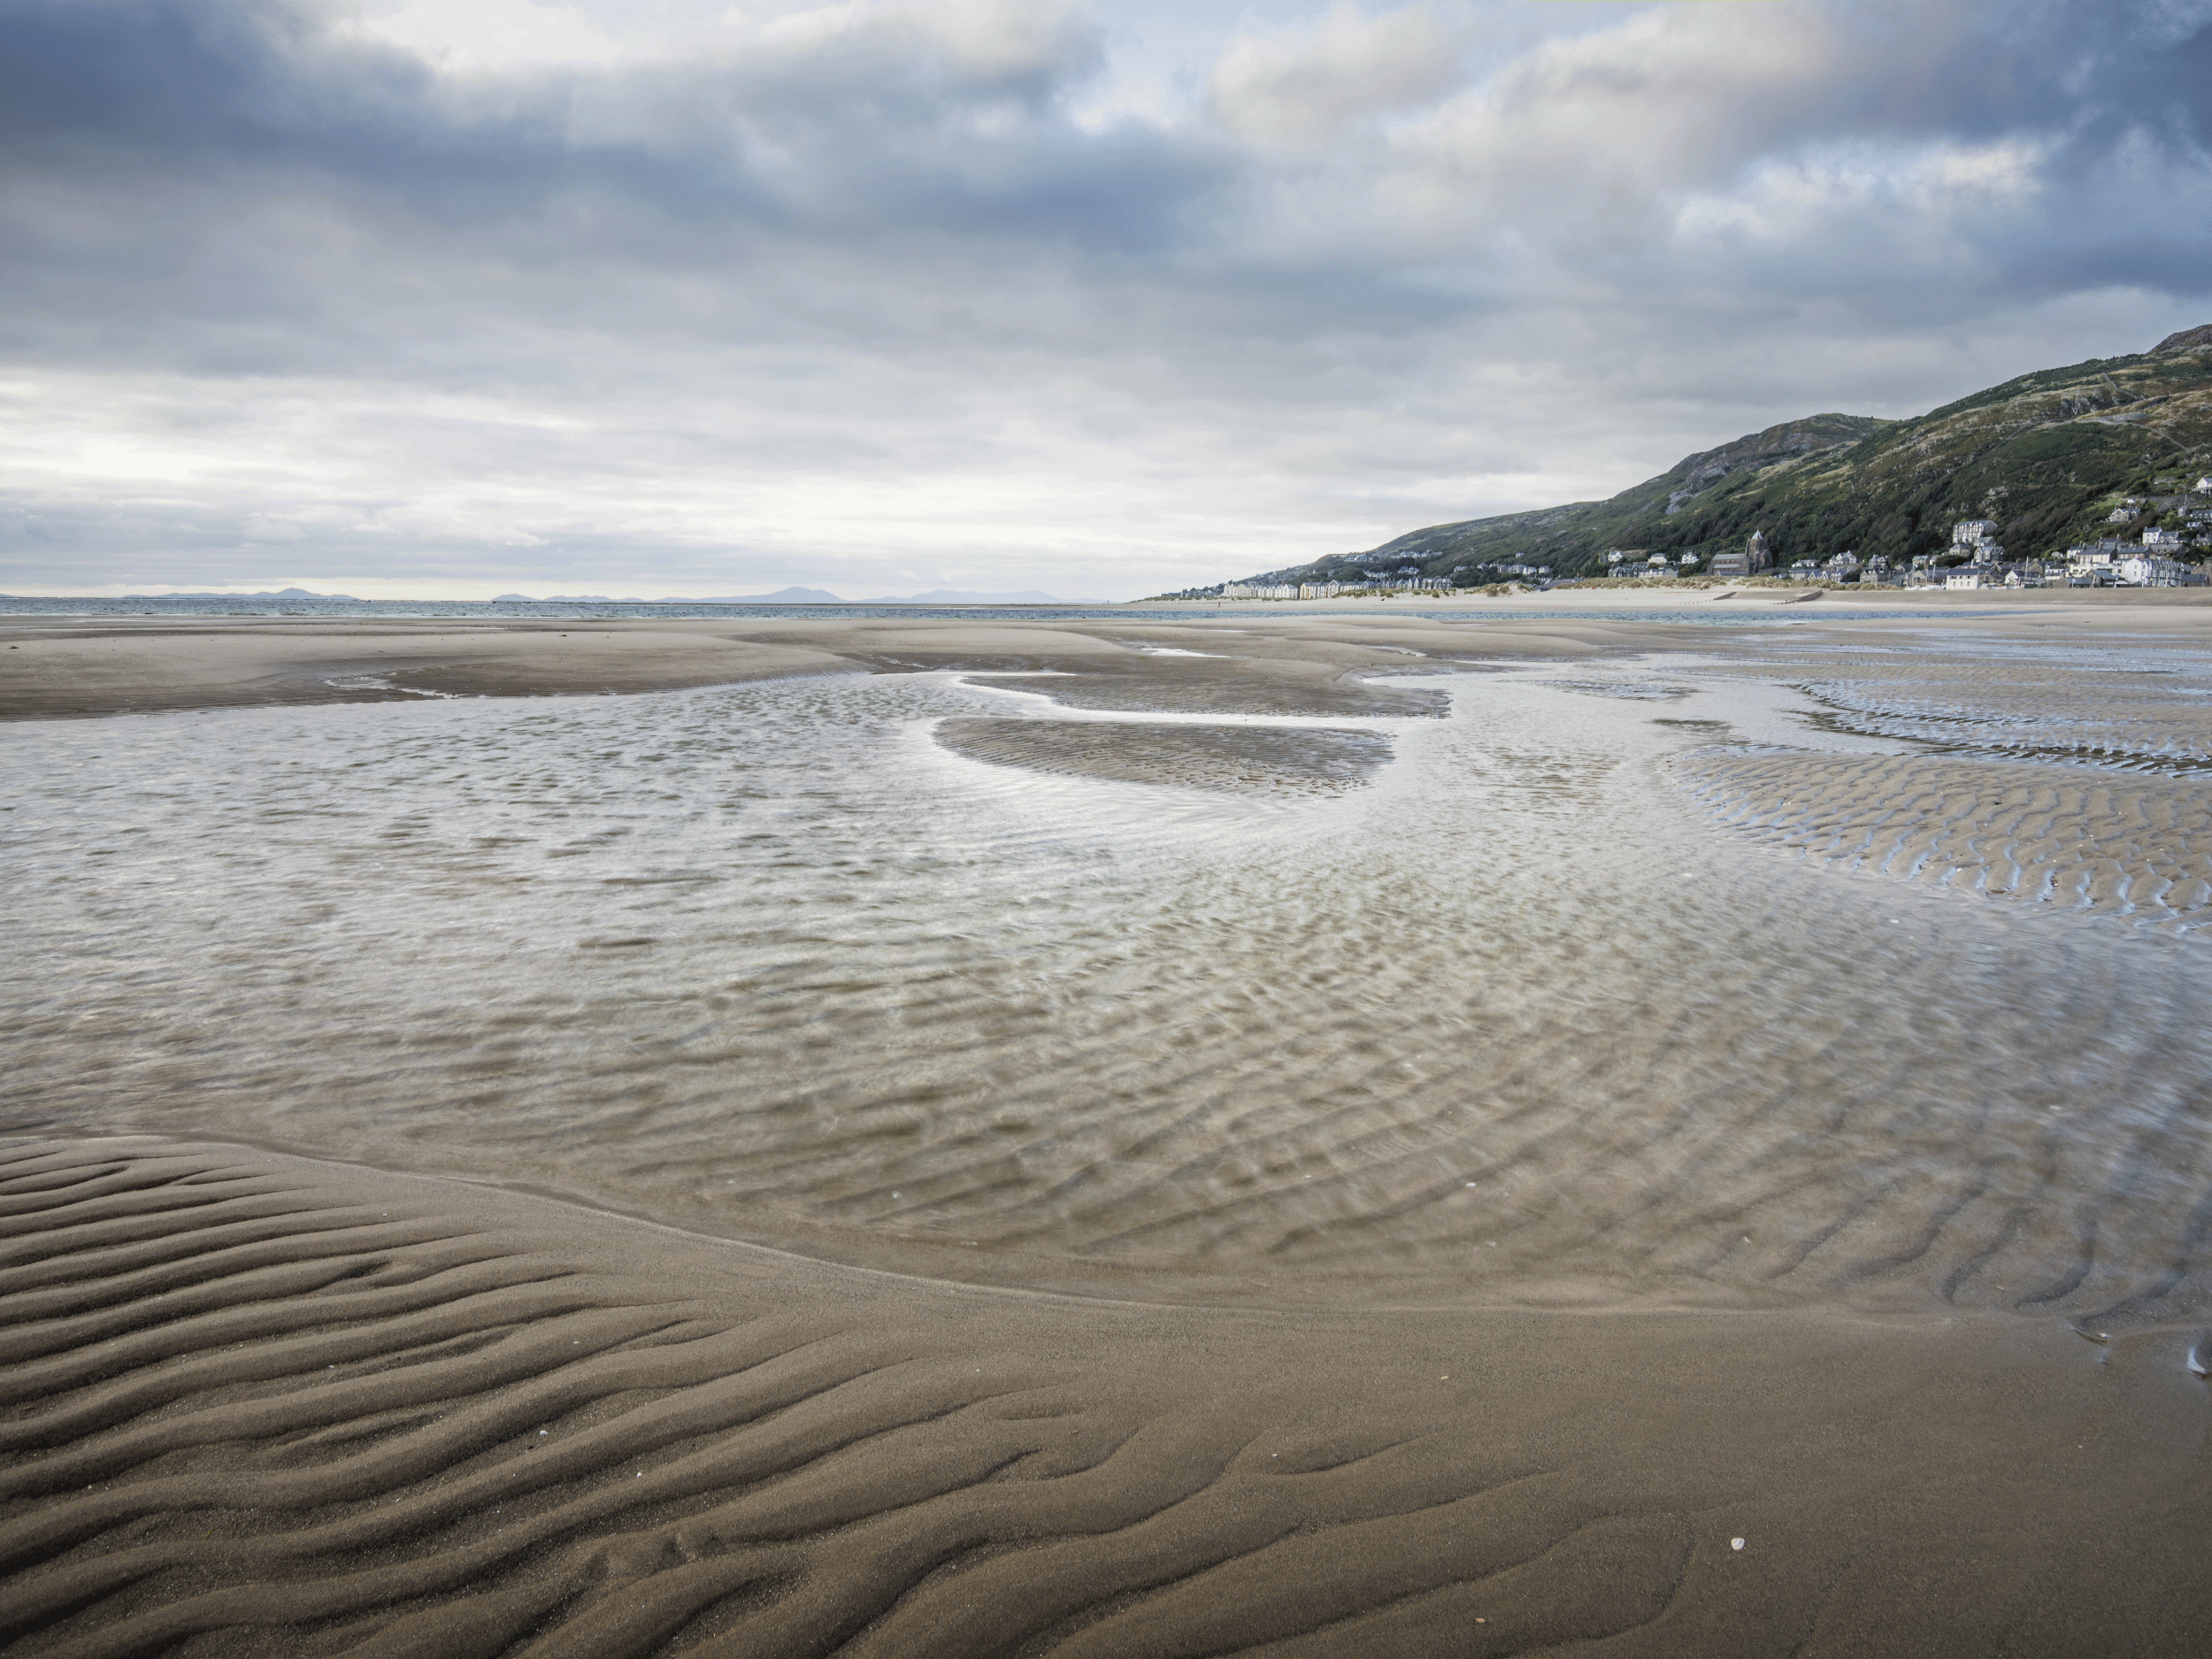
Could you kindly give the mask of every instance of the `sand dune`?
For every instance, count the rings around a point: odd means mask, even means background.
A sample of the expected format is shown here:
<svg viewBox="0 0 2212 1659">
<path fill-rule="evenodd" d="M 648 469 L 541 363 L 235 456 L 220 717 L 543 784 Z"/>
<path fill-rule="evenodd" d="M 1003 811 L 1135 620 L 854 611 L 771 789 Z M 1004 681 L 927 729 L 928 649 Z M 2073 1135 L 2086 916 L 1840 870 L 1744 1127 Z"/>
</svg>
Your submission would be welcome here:
<svg viewBox="0 0 2212 1659">
<path fill-rule="evenodd" d="M 2201 1435 L 2204 1389 L 2179 1366 L 2185 1334 L 2156 1331 L 2099 1349 L 2053 1325 L 1764 1315 L 1203 1311 L 958 1287 L 823 1265 L 503 1193 L 224 1147 L 127 1140 L 13 1143 L 0 1164 L 5 1226 L 4 1617 L 10 1652 L 27 1655 L 1063 1655 L 2182 1652 L 2212 1610 L 2199 1557 L 2212 1496 L 2203 1463 L 2173 1450 Z"/>
</svg>

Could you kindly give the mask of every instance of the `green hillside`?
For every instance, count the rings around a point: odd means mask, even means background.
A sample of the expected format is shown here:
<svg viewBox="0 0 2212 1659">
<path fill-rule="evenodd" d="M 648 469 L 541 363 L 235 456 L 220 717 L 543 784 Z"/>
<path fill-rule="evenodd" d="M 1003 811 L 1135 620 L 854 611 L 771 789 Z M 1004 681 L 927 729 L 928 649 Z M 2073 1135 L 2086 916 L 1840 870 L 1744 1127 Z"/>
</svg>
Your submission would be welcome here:
<svg viewBox="0 0 2212 1659">
<path fill-rule="evenodd" d="M 1368 575 L 1417 573 L 1468 587 L 1495 579 L 1503 565 L 1549 566 L 1557 576 L 1604 574 L 1609 548 L 1709 557 L 1741 547 L 1753 529 L 1764 529 L 1778 565 L 1851 550 L 1900 561 L 1947 549 L 1955 521 L 1990 518 L 2010 557 L 2039 556 L 2101 535 L 2129 534 L 2179 511 L 2151 498 L 2183 492 L 2212 465 L 2212 325 L 2172 336 L 2148 353 L 2032 373 L 1906 421 L 1826 413 L 1784 424 L 1698 454 L 1609 499 L 1423 527 L 1371 549 L 1244 579 L 1253 581 L 1358 580 Z M 2120 501 L 2132 495 L 2145 504 L 2124 526 L 2107 522 Z"/>
</svg>

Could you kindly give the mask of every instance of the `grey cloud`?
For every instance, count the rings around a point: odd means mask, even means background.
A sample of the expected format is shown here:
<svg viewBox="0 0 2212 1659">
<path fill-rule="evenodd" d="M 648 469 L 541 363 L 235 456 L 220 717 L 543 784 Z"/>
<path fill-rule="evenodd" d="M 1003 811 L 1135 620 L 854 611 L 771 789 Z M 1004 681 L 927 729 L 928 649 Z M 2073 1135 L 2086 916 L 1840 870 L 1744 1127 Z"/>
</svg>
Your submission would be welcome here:
<svg viewBox="0 0 2212 1659">
<path fill-rule="evenodd" d="M 1112 576 L 1023 565 L 1015 511 L 1045 512 L 1031 539 L 1095 562 L 1121 538 L 1137 586 L 1181 586 L 1231 546 L 1310 534 L 1324 549 L 1382 536 L 1408 511 L 1456 517 L 1624 483 L 1705 442 L 1819 405 L 1903 412 L 1961 391 L 1971 334 L 2043 350 L 2040 314 L 2096 293 L 2156 335 L 2170 326 L 2153 301 L 2201 296 L 2212 49 L 2206 4 L 1804 4 L 1633 12 L 1484 59 L 1480 5 L 1323 23 L 1225 58 L 1181 114 L 1077 119 L 1109 50 L 1096 26 L 1039 6 L 987 51 L 933 29 L 926 7 L 854 11 L 840 28 L 760 37 L 689 61 L 509 73 L 449 74 L 279 0 L 0 0 L 0 349 L 134 442 L 182 451 L 188 485 L 82 484 L 66 466 L 19 468 L 14 494 L 48 530 L 9 532 L 19 560 L 135 547 L 195 562 L 257 559 L 252 579 L 308 574 L 289 557 L 493 570 L 501 583 L 676 580 L 688 560 L 727 590 L 828 578 L 818 557 L 924 561 L 922 585 L 1113 587 Z M 589 565 L 627 549 L 661 574 L 633 578 Z M 288 383 L 337 408 L 326 419 L 287 405 Z M 499 407 L 450 416 L 434 406 L 465 394 Z M 2059 344 L 2060 358 L 2140 342 Z"/>
</svg>

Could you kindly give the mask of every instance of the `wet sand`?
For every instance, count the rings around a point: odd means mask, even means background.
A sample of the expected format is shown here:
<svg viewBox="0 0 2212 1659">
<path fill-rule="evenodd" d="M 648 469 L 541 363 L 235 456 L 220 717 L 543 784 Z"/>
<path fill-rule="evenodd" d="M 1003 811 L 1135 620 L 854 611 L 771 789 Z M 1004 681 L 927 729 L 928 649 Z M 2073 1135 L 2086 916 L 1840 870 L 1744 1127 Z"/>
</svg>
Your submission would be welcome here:
<svg viewBox="0 0 2212 1659">
<path fill-rule="evenodd" d="M 1747 1018 L 1728 1071 L 1712 1014 L 1663 979 L 1632 988 L 1603 1048 L 1481 1000 L 1477 1030 L 1379 1014 L 1437 971 L 1385 980 L 1358 1053 L 1312 1011 L 1349 995 L 1284 961 L 1229 1084 L 1235 1141 L 1173 1089 L 1083 1179 L 987 1145 L 1033 1092 L 1111 1102 L 1136 1080 L 1056 1053 L 1036 1080 L 997 1074 L 995 1121 L 926 1147 L 846 1102 L 861 1167 L 782 1145 L 757 1172 L 755 1240 L 672 1202 L 649 1219 L 491 1185 L 264 1150 L 237 1140 L 91 1133 L 57 1084 L 0 1153 L 0 1640 L 25 1655 L 2172 1655 L 2212 1628 L 2207 1387 L 2185 1363 L 2212 1318 L 2186 987 L 2212 899 L 2212 611 L 2057 604 L 1939 622 L 1793 615 L 1786 631 L 1612 622 L 1439 624 L 1382 616 L 1082 625 L 742 624 L 457 627 L 10 627 L 0 711 L 35 718 L 260 703 L 571 694 L 946 667 L 1010 700 L 1004 716 L 936 718 L 933 742 L 1013 780 L 1048 776 L 1275 798 L 1348 800 L 1443 728 L 1443 695 L 1406 674 L 1515 675 L 1651 732 L 1649 776 L 1716 844 L 1786 862 L 1780 894 L 1826 895 L 1809 941 L 1862 912 L 1876 935 L 1895 922 L 1886 895 L 1914 895 L 1897 959 L 1967 938 L 1977 964 L 2021 921 L 2078 964 L 2073 1007 L 1927 1007 L 1925 1052 L 1875 1076 L 1848 1034 L 1878 1015 L 1898 972 L 1842 932 L 1771 1026 Z M 2082 1139 L 2033 1127 L 2039 1094 L 2000 1152 L 1950 1149 L 2007 1065 L 2053 1071 L 2048 1109 L 2104 1116 Z M 1604 776 L 1498 748 L 1486 786 L 1538 791 L 1563 837 L 1598 819 Z M 764 1206 L 815 1181 L 847 1231 L 771 1220 Z M 1082 1006 L 1110 1056 L 1129 987 L 1102 976 Z M 1821 748 L 1757 713 L 1782 687 L 1811 710 Z M 236 1068 L 187 1082 L 208 1101 L 273 1087 Z M 1715 962 L 1760 946 L 1756 911 L 1709 941 Z M 1480 1077 L 1500 1102 L 1479 1126 L 1448 1115 Z M 1485 1203 L 1439 1152 L 1479 1147 Z M 2131 1059 L 2113 1028 L 2176 1022 Z M 1772 1055 L 1770 1097 L 1722 1104 Z M 1899 1144 L 1943 1142 L 1924 1166 L 1878 1162 Z M 1366 1160 L 1310 1185 L 1332 1141 Z M 1601 1135 L 1575 1130 L 1592 1102 L 1618 1102 Z M 2138 1096 L 2170 1095 L 2177 1116 L 2130 1118 Z"/>
<path fill-rule="evenodd" d="M 1055 695 L 1072 706 L 1275 713 L 1381 713 L 1431 706 L 1424 694 L 1363 689 L 1356 677 L 1426 656 L 1519 657 L 1585 653 L 1622 634 L 1603 626 L 1444 628 L 1418 620 L 1302 618 L 1224 633 L 1225 625 L 998 624 L 779 619 L 507 623 L 261 619 L 205 621 L 0 618 L 0 720 L 434 697 L 609 695 L 842 672 L 909 672 L 948 669 L 1068 675 Z M 1158 641 L 1181 655 L 1144 649 Z"/>
<path fill-rule="evenodd" d="M 1243 726 L 976 718 L 940 722 L 935 740 L 955 754 L 1039 772 L 1204 788 L 1333 794 L 1364 782 L 1390 758 L 1389 740 L 1373 733 L 1306 727 L 1292 730 Z"/>
</svg>

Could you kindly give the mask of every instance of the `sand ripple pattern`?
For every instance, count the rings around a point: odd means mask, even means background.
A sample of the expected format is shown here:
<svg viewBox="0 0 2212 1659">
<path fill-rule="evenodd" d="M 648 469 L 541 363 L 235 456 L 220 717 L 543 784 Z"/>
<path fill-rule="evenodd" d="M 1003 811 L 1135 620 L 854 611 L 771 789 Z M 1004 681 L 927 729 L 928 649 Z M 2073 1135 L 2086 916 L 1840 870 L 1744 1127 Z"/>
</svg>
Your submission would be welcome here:
<svg viewBox="0 0 2212 1659">
<path fill-rule="evenodd" d="M 224 1148 L 18 1142 L 0 1152 L 0 1308 L 8 1368 L 0 1385 L 0 1558 L 9 1577 L 0 1640 L 42 1659 L 117 1659 L 174 1652 L 440 1659 L 853 1655 L 903 1659 L 1332 1651 L 1330 1643 L 1417 1635 L 1423 1646 L 1485 1626 L 1477 1651 L 1522 1651 L 1632 1630 L 1668 1610 L 1696 1553 L 1723 1563 L 1715 1530 L 1676 1511 L 1615 1515 L 1606 1495 L 1436 1408 L 1305 1413 L 1252 1395 L 1179 1401 L 1138 1373 L 1102 1386 L 1095 1336 L 995 1348 L 950 1309 L 933 1343 L 876 1305 L 780 1282 L 749 1252 L 752 1272 L 625 1274 L 564 1250 L 485 1193 L 442 1212 L 404 1188 L 334 1189 L 303 1165 Z"/>
<path fill-rule="evenodd" d="M 933 724 L 1000 713 L 1002 696 L 918 675 L 529 708 L 445 703 L 15 727 L 7 745 L 36 788 L 0 803 L 16 883 L 0 1005 L 14 1126 L 211 1133 L 445 1173 L 528 1181 L 683 1226 L 933 1277 L 1217 1302 L 1261 1298 L 1319 1307 L 1635 1291 L 1737 1301 L 1920 1296 L 2070 1317 L 2180 1318 L 2212 1303 L 2212 961 L 2203 945 L 2060 905 L 1985 903 L 1766 856 L 1684 796 L 1664 757 L 1707 747 L 1723 706 L 1593 696 L 1488 674 L 1454 680 L 1452 718 L 1397 723 L 1394 760 L 1365 787 L 1325 796 L 1159 789 L 969 762 L 931 740 Z M 2171 780 L 2053 767 L 2083 787 Z"/>
<path fill-rule="evenodd" d="M 2029 1655 L 2186 1652 L 2212 1614 L 2201 1556 L 2212 1478 L 2174 1445 L 2201 1432 L 2202 1385 L 2180 1378 L 2176 1333 L 2116 1342 L 2102 1368 L 2063 1330 L 2008 1320 L 1865 1325 L 1778 1316 L 1246 1315 L 994 1293 L 834 1268 L 503 1193 L 205 1145 L 128 1140 L 0 1144 L 0 1642 L 27 1659 L 345 1655 L 357 1659 L 1174 1659 L 1614 1652 L 1652 1655 L 1994 1652 Z"/>
<path fill-rule="evenodd" d="M 1902 646 L 1836 653 L 1821 647 L 1778 653 L 1746 672 L 1784 674 L 1826 710 L 1820 722 L 1833 730 L 1914 743 L 1932 752 L 1978 753 L 2185 775 L 2212 766 L 2212 660 L 2189 641 L 2154 640 L 2119 646 L 2093 641 L 2073 644 L 1947 636 L 1932 651 L 1907 638 Z"/>
<path fill-rule="evenodd" d="M 2212 899 L 2212 792 L 2200 779 L 2113 774 L 2074 766 L 1905 755 L 1886 756 L 1721 751 L 1678 762 L 1678 777 L 1724 823 L 1770 845 L 1849 868 L 1998 897 L 2161 919 L 2201 919 Z"/>
<path fill-rule="evenodd" d="M 1321 795 L 1337 794 L 1366 781 L 1390 757 L 1391 741 L 1382 733 L 1349 730 L 1159 725 L 1126 722 L 953 718 L 938 723 L 934 738 L 949 751 L 976 759 L 1048 772 L 1217 790 Z"/>
</svg>

